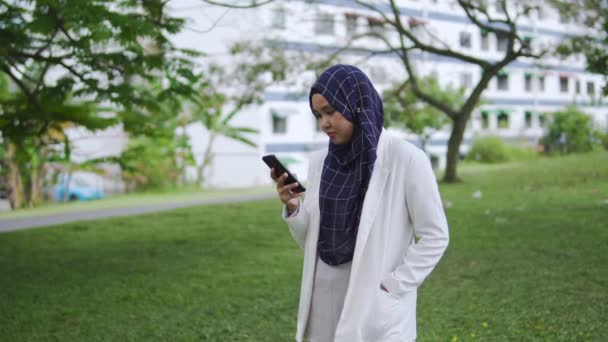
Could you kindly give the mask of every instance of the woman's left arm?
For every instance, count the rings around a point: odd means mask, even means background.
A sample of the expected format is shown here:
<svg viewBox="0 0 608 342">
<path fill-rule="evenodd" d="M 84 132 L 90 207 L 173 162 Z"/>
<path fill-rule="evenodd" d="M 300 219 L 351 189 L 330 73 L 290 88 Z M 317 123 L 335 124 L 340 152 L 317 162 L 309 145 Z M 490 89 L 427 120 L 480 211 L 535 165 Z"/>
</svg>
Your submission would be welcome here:
<svg viewBox="0 0 608 342">
<path fill-rule="evenodd" d="M 414 233 L 419 239 L 416 243 L 411 244 L 403 261 L 389 276 L 382 280 L 382 284 L 388 291 L 398 296 L 416 289 L 430 273 L 439 261 L 448 245 L 449 238 L 448 227 L 440 196 L 436 179 L 429 160 L 425 153 L 420 150 L 415 150 L 407 168 L 408 180 L 406 184 L 406 202 L 409 214 L 413 223 Z"/>
</svg>

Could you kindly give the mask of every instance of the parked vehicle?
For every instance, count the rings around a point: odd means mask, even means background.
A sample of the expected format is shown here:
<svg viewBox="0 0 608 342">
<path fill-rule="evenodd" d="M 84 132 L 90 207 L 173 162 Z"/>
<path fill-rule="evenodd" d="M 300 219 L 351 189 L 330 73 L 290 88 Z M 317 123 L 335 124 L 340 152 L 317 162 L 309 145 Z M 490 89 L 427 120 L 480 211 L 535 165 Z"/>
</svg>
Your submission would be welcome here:
<svg viewBox="0 0 608 342">
<path fill-rule="evenodd" d="M 63 201 L 67 191 L 67 199 L 70 201 L 85 201 L 104 198 L 105 194 L 103 190 L 89 184 L 82 179 L 76 178 L 71 179 L 69 187 L 66 186 L 66 177 L 60 177 L 59 181 L 60 182 L 53 187 L 53 198 L 57 201 Z"/>
</svg>

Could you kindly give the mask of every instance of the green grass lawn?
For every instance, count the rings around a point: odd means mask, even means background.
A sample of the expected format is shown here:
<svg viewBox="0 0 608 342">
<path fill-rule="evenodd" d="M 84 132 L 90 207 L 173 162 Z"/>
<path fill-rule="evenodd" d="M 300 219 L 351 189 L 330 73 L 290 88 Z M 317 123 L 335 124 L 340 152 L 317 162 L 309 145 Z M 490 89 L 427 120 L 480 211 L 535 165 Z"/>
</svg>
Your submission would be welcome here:
<svg viewBox="0 0 608 342">
<path fill-rule="evenodd" d="M 8 341 L 140 341 L 144 340 L 227 341 L 291 341 L 294 336 L 302 256 L 279 217 L 280 208 L 277 200 L 230 205 L 215 205 L 127 218 L 119 218 L 0 234 L 0 339 Z M 441 263 L 420 289 L 418 312 L 419 341 L 605 341 L 608 331 L 608 153 L 596 153 L 587 155 L 543 160 L 497 168 L 476 168 L 476 172 L 462 172 L 463 184 L 441 186 L 442 197 L 452 205 L 446 209 L 450 225 L 451 243 Z M 481 190 L 482 199 L 471 196 Z"/>
</svg>

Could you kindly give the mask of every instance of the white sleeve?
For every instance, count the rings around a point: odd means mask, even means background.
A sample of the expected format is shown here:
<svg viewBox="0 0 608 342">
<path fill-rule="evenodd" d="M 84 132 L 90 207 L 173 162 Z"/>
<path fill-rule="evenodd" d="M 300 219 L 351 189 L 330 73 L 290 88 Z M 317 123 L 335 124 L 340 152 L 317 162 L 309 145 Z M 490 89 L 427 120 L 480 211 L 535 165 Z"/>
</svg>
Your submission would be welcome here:
<svg viewBox="0 0 608 342">
<path fill-rule="evenodd" d="M 416 289 L 430 273 L 439 261 L 448 245 L 449 239 L 448 226 L 439 193 L 437 182 L 428 157 L 421 151 L 416 151 L 410 162 L 406 171 L 409 179 L 406 184 L 406 201 L 410 217 L 412 221 L 415 236 L 419 238 L 417 242 L 411 244 L 403 261 L 387 278 L 383 279 L 382 283 L 388 291 L 399 296 Z"/>
<path fill-rule="evenodd" d="M 288 225 L 291 234 L 296 243 L 300 246 L 301 249 L 304 249 L 308 227 L 309 219 L 309 215 L 302 201 L 300 201 L 299 205 L 295 212 L 288 216 L 287 215 L 287 209 L 285 205 L 283 208 L 283 212 L 282 216 Z"/>
</svg>

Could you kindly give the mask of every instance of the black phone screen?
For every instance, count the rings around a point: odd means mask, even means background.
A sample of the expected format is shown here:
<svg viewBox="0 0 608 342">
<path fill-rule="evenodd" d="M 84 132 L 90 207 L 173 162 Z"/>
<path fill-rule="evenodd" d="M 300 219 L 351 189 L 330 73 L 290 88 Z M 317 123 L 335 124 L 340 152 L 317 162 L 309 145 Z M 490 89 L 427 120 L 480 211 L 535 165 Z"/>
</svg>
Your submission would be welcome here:
<svg viewBox="0 0 608 342">
<path fill-rule="evenodd" d="M 282 175 L 284 172 L 288 174 L 287 180 L 286 178 L 285 184 L 291 184 L 299 181 L 294 176 L 278 159 L 275 155 L 271 154 L 262 157 L 263 161 L 271 168 L 274 168 L 275 172 L 278 176 Z M 304 192 L 307 190 L 300 184 L 295 188 L 291 190 L 298 193 L 300 192 Z"/>
</svg>

